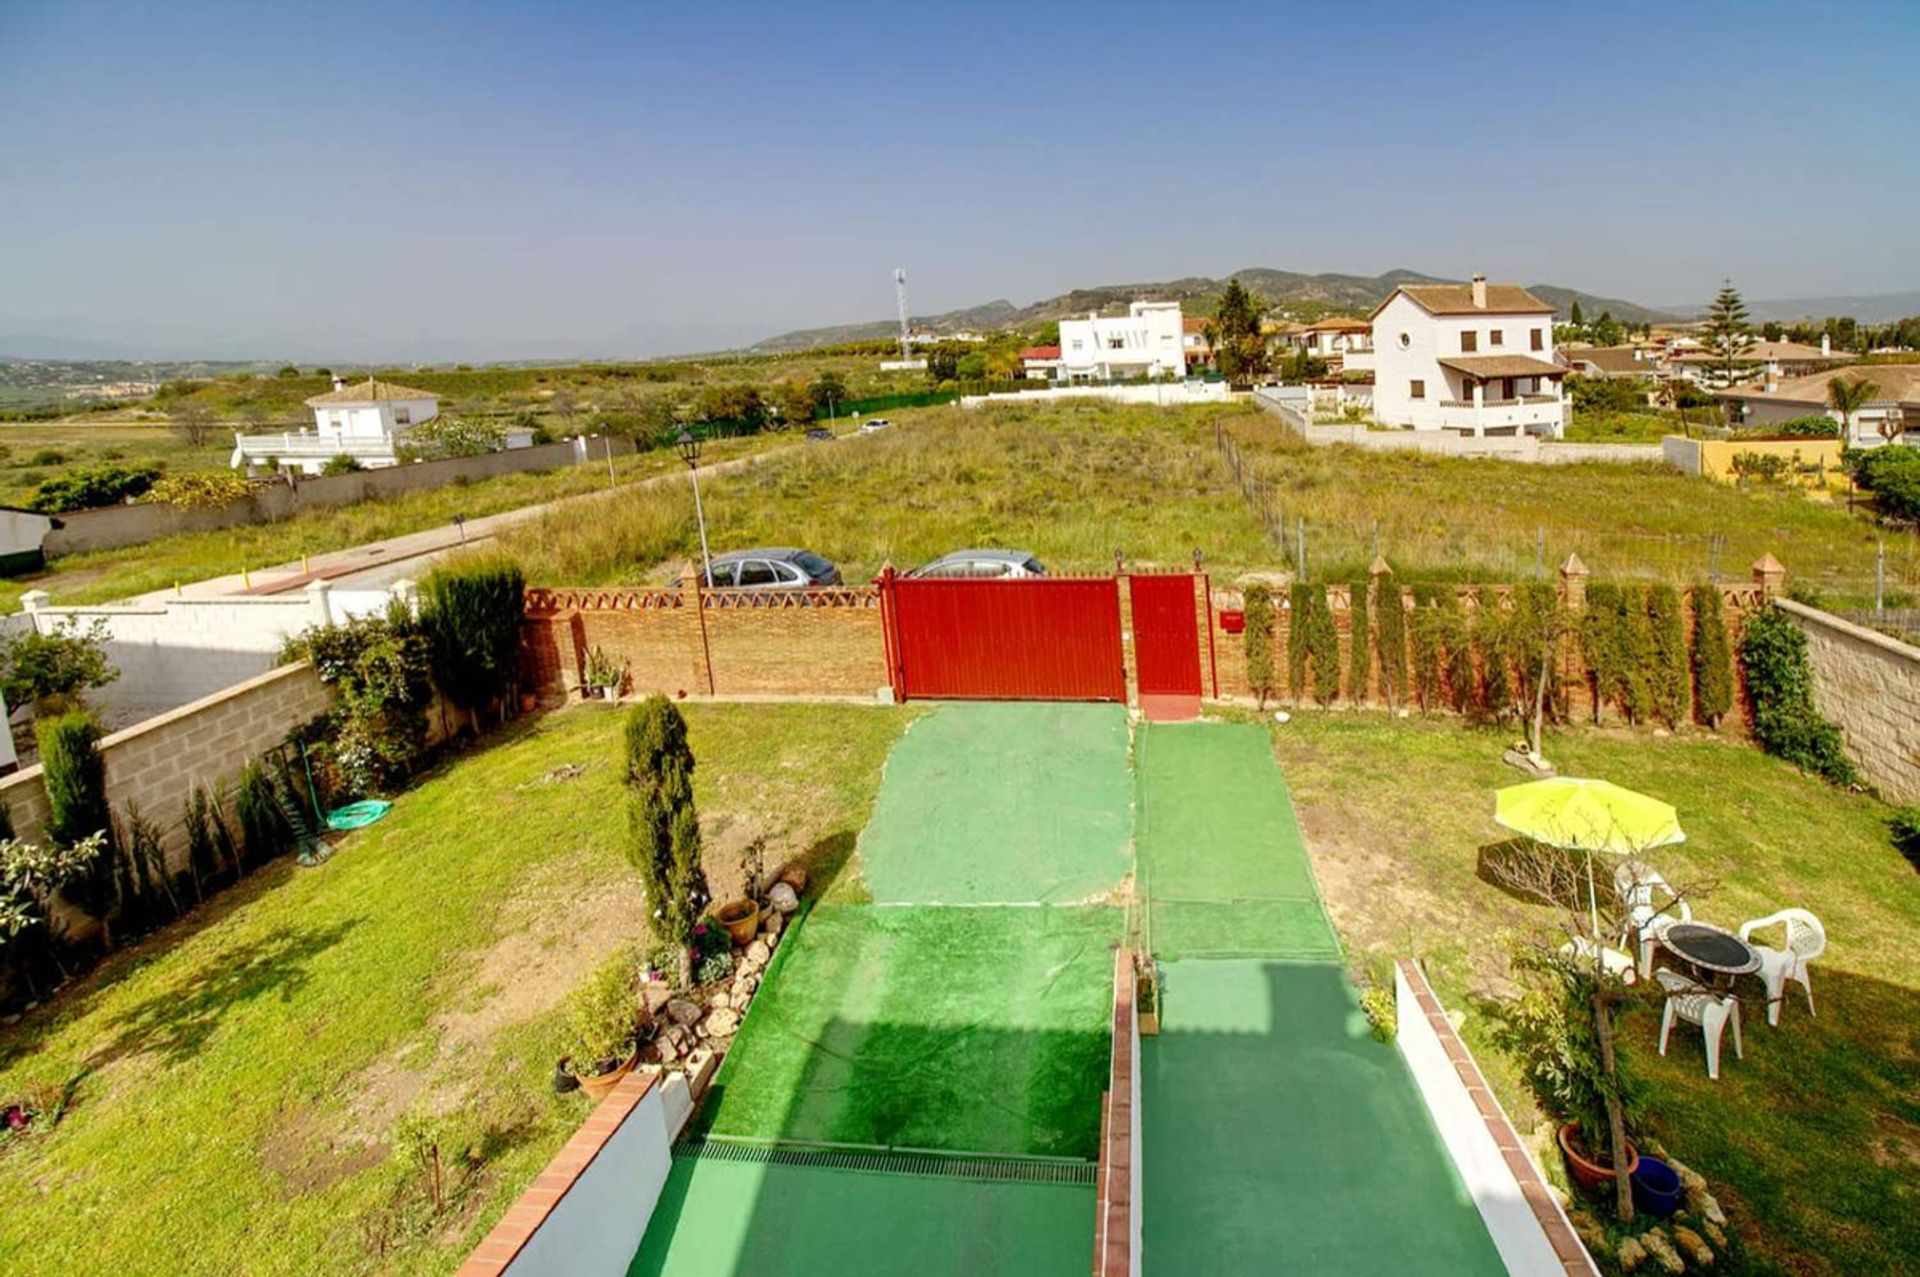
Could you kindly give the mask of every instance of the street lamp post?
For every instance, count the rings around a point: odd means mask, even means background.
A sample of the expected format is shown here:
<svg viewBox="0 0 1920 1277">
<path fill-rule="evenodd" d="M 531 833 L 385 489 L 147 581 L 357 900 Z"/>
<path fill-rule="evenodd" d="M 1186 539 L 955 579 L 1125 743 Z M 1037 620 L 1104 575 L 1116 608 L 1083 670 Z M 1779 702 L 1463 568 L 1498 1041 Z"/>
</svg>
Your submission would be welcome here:
<svg viewBox="0 0 1920 1277">
<path fill-rule="evenodd" d="M 711 564 L 698 479 L 698 464 L 701 448 L 700 441 L 691 436 L 688 431 L 682 430 L 675 441 L 679 456 L 690 467 L 701 544 L 702 562 L 702 581 L 704 585 L 711 586 Z"/>
</svg>

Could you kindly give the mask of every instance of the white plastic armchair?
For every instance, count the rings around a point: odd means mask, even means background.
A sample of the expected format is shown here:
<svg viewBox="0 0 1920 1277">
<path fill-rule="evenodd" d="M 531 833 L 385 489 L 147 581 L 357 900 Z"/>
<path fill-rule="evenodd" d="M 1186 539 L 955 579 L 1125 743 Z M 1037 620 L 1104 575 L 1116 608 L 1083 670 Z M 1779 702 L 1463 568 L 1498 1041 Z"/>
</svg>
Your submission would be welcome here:
<svg viewBox="0 0 1920 1277">
<path fill-rule="evenodd" d="M 1751 942 L 1753 932 L 1778 925 L 1784 926 L 1786 948 L 1782 950 L 1763 945 L 1752 945 L 1761 962 L 1759 973 L 1768 991 L 1768 1023 L 1777 1027 L 1786 983 L 1791 980 L 1802 984 L 1810 1014 L 1815 1014 L 1808 969 L 1811 962 L 1822 955 L 1826 946 L 1826 932 L 1817 917 L 1805 909 L 1787 908 L 1767 916 L 1746 922 L 1739 929 L 1740 939 Z"/>
<path fill-rule="evenodd" d="M 1594 963 L 1596 948 L 1599 956 L 1599 965 L 1606 975 L 1629 985 L 1635 984 L 1636 974 L 1634 960 L 1628 954 L 1604 945 L 1597 946 L 1585 936 L 1576 936 L 1558 948 L 1561 955 L 1586 964 Z"/>
<path fill-rule="evenodd" d="M 1699 1026 L 1703 1032 L 1707 1070 L 1709 1078 L 1718 1081 L 1721 1035 L 1728 1024 L 1732 1025 L 1736 1058 L 1743 1058 L 1743 1050 L 1738 1000 L 1733 996 L 1716 993 L 1664 967 L 1655 972 L 1655 977 L 1667 993 L 1659 1040 L 1659 1054 L 1665 1056 L 1671 1028 L 1676 1018 Z"/>
<path fill-rule="evenodd" d="M 1615 889 L 1626 910 L 1621 945 L 1637 945 L 1639 974 L 1643 980 L 1651 974 L 1654 947 L 1666 928 L 1676 922 L 1693 920 L 1690 908 L 1657 871 L 1639 861 L 1625 860 L 1615 869 Z M 1657 896 L 1664 895 L 1665 903 L 1657 903 Z"/>
</svg>

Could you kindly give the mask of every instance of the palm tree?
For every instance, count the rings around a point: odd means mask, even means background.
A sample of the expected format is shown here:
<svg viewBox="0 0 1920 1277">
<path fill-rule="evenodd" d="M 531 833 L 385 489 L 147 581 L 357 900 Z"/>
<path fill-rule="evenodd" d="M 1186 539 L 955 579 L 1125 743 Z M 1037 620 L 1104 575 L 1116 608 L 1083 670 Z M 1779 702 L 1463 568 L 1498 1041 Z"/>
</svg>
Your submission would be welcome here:
<svg viewBox="0 0 1920 1277">
<path fill-rule="evenodd" d="M 1841 414 L 1844 434 L 1847 440 L 1851 441 L 1855 414 L 1877 395 L 1879 388 L 1877 384 L 1863 377 L 1850 382 L 1837 376 L 1828 380 L 1827 395 L 1829 406 Z"/>
</svg>

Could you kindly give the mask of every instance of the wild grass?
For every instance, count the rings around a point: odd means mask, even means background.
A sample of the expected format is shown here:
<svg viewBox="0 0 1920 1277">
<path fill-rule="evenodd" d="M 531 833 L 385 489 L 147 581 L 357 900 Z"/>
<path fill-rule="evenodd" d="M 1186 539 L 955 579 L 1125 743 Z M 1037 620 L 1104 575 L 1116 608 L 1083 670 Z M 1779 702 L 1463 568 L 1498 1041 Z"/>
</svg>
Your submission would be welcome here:
<svg viewBox="0 0 1920 1277">
<path fill-rule="evenodd" d="M 956 549 L 981 546 L 1027 549 L 1057 572 L 1108 572 L 1118 552 L 1131 564 L 1189 564 L 1196 549 L 1221 573 L 1273 562 L 1274 552 L 1240 501 L 1212 446 L 1212 422 L 1245 409 L 1157 409 L 1061 404 L 969 410 L 942 408 L 895 416 L 900 425 L 879 435 L 818 445 L 747 471 L 702 481 L 712 552 L 762 545 L 807 547 L 838 563 L 848 581 L 868 579 L 888 561 L 903 569 Z M 699 546 L 691 493 L 676 485 L 670 490 L 594 503 L 594 509 L 568 509 L 514 530 L 503 542 L 527 564 L 529 581 L 579 585 L 658 582 L 663 564 L 697 555 Z"/>
<path fill-rule="evenodd" d="M 527 472 L 306 512 L 280 522 L 164 537 L 136 546 L 64 556 L 54 561 L 51 573 L 0 581 L 0 608 L 12 610 L 25 589 L 47 588 L 56 603 L 78 604 L 113 601 L 187 582 L 295 561 L 303 554 L 319 554 L 448 524 L 456 514 L 472 519 L 606 488 L 609 478 L 603 461 L 542 472 Z M 657 450 L 615 458 L 618 482 L 628 484 L 684 468 L 672 451 Z M 707 445 L 708 455 L 717 461 L 797 443 L 791 434 L 716 440 Z M 631 499 L 630 494 L 617 493 L 614 500 Z"/>
<path fill-rule="evenodd" d="M 1920 907 L 1913 869 L 1891 843 L 1884 804 L 1830 787 L 1752 749 L 1693 730 L 1668 740 L 1624 732 L 1577 730 L 1549 735 L 1545 750 L 1564 774 L 1602 777 L 1675 804 L 1688 840 L 1649 857 L 1669 881 L 1719 884 L 1692 904 L 1696 916 L 1729 928 L 1792 904 L 1813 910 L 1829 929 L 1829 949 L 1813 968 L 1817 1018 L 1792 988 L 1777 1028 L 1765 1025 L 1763 989 L 1753 977 L 1739 981 L 1746 1019 L 1746 1059 L 1725 1058 L 1719 1082 L 1706 1078 L 1698 1030 L 1677 1028 L 1666 1059 L 1656 1053 L 1659 1001 L 1637 1003 L 1624 1026 L 1630 1065 L 1648 1083 L 1651 1135 L 1710 1180 L 1745 1236 L 1748 1272 L 1830 1274 L 1913 1272 L 1920 1268 L 1920 1077 L 1920 971 L 1912 959 Z M 1550 910 L 1509 897 L 1478 875 L 1478 851 L 1506 836 L 1491 820 L 1493 790 L 1523 779 L 1499 761 L 1503 737 L 1441 720 L 1392 720 L 1381 714 L 1303 714 L 1275 731 L 1276 751 L 1295 798 L 1328 907 L 1351 955 L 1382 979 L 1397 956 L 1420 955 L 1447 1006 L 1467 1012 L 1464 1032 L 1510 1113 L 1533 1112 L 1512 1065 L 1491 1045 L 1487 999 L 1511 992 L 1507 940 L 1552 922 Z"/>
<path fill-rule="evenodd" d="M 451 1272 L 588 1113 L 584 1099 L 551 1091 L 553 1062 L 565 1048 L 563 997 L 613 951 L 645 944 L 641 895 L 622 850 L 618 714 L 583 707 L 516 728 L 506 740 L 453 762 L 400 799 L 386 820 L 344 839 L 325 865 L 303 870 L 284 857 L 176 926 L 107 962 L 83 982 L 0 1033 L 0 1100 L 75 1082 L 72 1106 L 56 1128 L 0 1139 L 0 1268 L 16 1273 L 261 1274 Z M 798 856 L 824 882 L 870 811 L 884 757 L 912 712 L 860 707 L 694 705 L 686 708 L 698 764 L 694 786 L 717 890 L 736 886 L 738 850 L 763 836 L 770 868 Z M 436 1219 L 387 1138 L 396 1118 L 422 1113 L 442 1125 L 449 1207 Z"/>
<path fill-rule="evenodd" d="M 225 468 L 232 448 L 231 438 L 219 433 L 209 445 L 196 449 L 165 426 L 130 423 L 92 424 L 7 424 L 0 424 L 0 505 L 24 505 L 39 484 L 72 468 L 107 463 L 134 464 L 146 462 L 160 464 L 172 473 Z"/>
<path fill-rule="evenodd" d="M 1664 579 L 1680 584 L 1706 579 L 1714 567 L 1716 536 L 1721 580 L 1747 581 L 1754 561 L 1771 552 L 1787 567 L 1789 585 L 1840 601 L 1871 599 L 1876 542 L 1885 540 L 1890 591 L 1920 592 L 1920 536 L 1876 527 L 1865 518 L 1784 487 L 1736 488 L 1650 464 L 1540 465 L 1308 446 L 1267 416 L 1232 418 L 1231 429 L 1254 473 L 1275 485 L 1290 537 L 1304 518 L 1309 573 L 1336 580 L 1363 572 L 1377 550 L 1402 577 L 1511 581 L 1551 573 L 1575 552 L 1595 576 Z"/>
</svg>

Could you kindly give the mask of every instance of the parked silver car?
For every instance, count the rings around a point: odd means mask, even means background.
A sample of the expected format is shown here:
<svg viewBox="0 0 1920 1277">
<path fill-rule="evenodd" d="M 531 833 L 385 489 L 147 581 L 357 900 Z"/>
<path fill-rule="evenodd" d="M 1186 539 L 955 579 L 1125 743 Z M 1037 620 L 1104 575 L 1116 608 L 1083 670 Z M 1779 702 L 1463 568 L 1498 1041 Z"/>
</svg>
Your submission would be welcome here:
<svg viewBox="0 0 1920 1277">
<path fill-rule="evenodd" d="M 713 557 L 707 589 L 799 589 L 842 584 L 841 572 L 833 563 L 807 550 L 793 547 L 763 547 L 724 553 Z"/>
<path fill-rule="evenodd" d="M 998 549 L 966 549 L 944 555 L 905 574 L 909 579 L 988 579 L 1041 578 L 1047 575 L 1045 567 L 1029 552 Z"/>
</svg>

